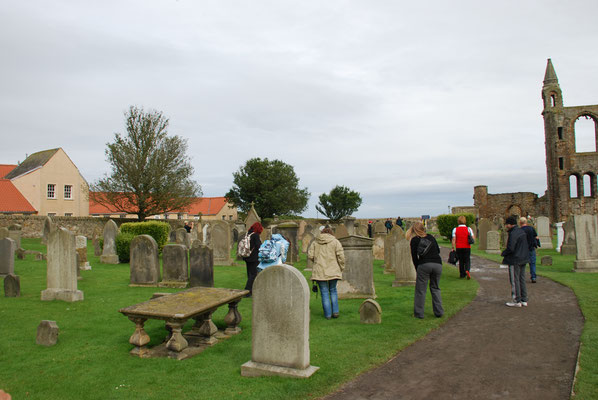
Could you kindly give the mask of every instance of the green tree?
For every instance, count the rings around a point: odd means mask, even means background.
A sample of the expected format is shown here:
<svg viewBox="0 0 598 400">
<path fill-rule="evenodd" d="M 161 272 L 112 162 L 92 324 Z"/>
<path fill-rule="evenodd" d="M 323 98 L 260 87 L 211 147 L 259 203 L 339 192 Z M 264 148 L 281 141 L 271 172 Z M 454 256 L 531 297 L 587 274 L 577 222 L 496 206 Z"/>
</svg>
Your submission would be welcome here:
<svg viewBox="0 0 598 400">
<path fill-rule="evenodd" d="M 137 215 L 140 222 L 149 216 L 183 209 L 191 204 L 201 193 L 201 187 L 191 179 L 193 168 L 187 155 L 187 141 L 179 136 L 168 136 L 167 129 L 170 121 L 158 111 L 145 111 L 132 105 L 125 114 L 127 135 L 115 134 L 113 143 L 108 143 L 105 153 L 111 168 L 111 174 L 104 177 L 91 186 L 90 199 L 117 211 Z"/>
<path fill-rule="evenodd" d="M 248 160 L 244 166 L 240 167 L 238 171 L 233 173 L 233 187 L 224 195 L 228 200 L 244 212 L 249 211 L 253 202 L 258 215 L 263 218 L 269 218 L 275 215 L 283 215 L 302 212 L 307 208 L 307 204 L 310 194 L 306 188 L 299 189 L 299 179 L 296 175 L 293 167 L 279 160 L 272 160 L 257 158 L 253 158 Z"/>
<path fill-rule="evenodd" d="M 362 199 L 359 193 L 352 190 L 344 186 L 339 186 L 337 185 L 331 190 L 329 194 L 324 193 L 319 196 L 319 204 L 316 205 L 316 209 L 334 223 L 345 217 L 348 216 L 357 211 L 362 203 Z"/>
</svg>

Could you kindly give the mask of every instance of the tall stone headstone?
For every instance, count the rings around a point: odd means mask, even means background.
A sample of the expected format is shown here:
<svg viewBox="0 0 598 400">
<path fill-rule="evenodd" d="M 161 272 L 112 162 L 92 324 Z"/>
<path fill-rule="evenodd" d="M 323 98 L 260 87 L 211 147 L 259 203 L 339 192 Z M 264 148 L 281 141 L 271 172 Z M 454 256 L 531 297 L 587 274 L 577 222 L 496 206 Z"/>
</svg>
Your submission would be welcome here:
<svg viewBox="0 0 598 400">
<path fill-rule="evenodd" d="M 557 240 L 556 251 L 559 253 L 564 239 L 564 237 L 563 222 L 558 222 L 554 225 L 556 226 L 557 234 Z"/>
<path fill-rule="evenodd" d="M 387 236 L 384 240 L 384 255 L 385 267 L 384 274 L 395 274 L 398 261 L 396 247 L 399 241 L 405 240 L 405 233 L 400 227 L 395 225 Z"/>
<path fill-rule="evenodd" d="M 175 230 L 176 244 L 180 244 L 185 246 L 188 250 L 191 246 L 191 236 L 187 231 L 185 228 L 179 228 Z"/>
<path fill-rule="evenodd" d="M 107 264 L 118 264 L 119 262 L 118 256 L 116 252 L 116 245 L 115 241 L 117 234 L 118 236 L 119 229 L 117 225 L 113 220 L 109 220 L 105 225 L 103 231 L 103 249 L 102 254 L 100 257 L 100 262 Z"/>
<path fill-rule="evenodd" d="M 194 242 L 192 247 L 189 252 L 190 266 L 190 279 L 189 286 L 194 287 L 201 286 L 210 287 L 214 287 L 214 259 L 213 250 L 209 247 L 198 242 Z"/>
<path fill-rule="evenodd" d="M 386 234 L 378 234 L 374 236 L 373 241 L 373 245 L 372 249 L 373 253 L 373 256 L 375 260 L 384 260 L 385 251 L 385 247 L 384 246 L 385 242 Z"/>
<path fill-rule="evenodd" d="M 40 345 L 49 346 L 54 346 L 57 342 L 59 332 L 59 328 L 55 321 L 46 320 L 42 320 L 37 329 L 36 344 Z"/>
<path fill-rule="evenodd" d="M 273 229 L 273 233 L 278 233 L 285 237 L 290 243 L 289 248 L 287 254 L 286 263 L 291 265 L 295 263 L 299 260 L 298 245 L 298 224 L 291 222 L 286 222 L 278 225 Z"/>
<path fill-rule="evenodd" d="M 310 292 L 306 279 L 298 270 L 291 266 L 285 264 L 268 267 L 258 275 L 253 286 L 252 323 L 252 359 L 241 366 L 241 375 L 248 377 L 271 375 L 298 378 L 306 378 L 314 374 L 320 368 L 310 365 L 309 330 L 310 313 L 309 308 Z"/>
<path fill-rule="evenodd" d="M 81 235 L 77 235 L 75 239 L 76 239 L 76 251 L 78 255 L 78 268 L 82 270 L 91 270 L 91 267 L 88 261 L 87 252 L 87 237 Z"/>
<path fill-rule="evenodd" d="M 575 231 L 577 252 L 576 255 L 576 261 L 574 261 L 574 269 L 578 272 L 598 272 L 598 246 L 596 246 L 598 239 L 598 215 L 574 215 L 573 219 Z"/>
<path fill-rule="evenodd" d="M 211 222 L 212 227 L 211 232 L 211 245 L 214 255 L 214 264 L 219 265 L 231 265 L 232 263 L 230 252 L 232 243 L 230 230 L 227 223 L 222 221 Z"/>
<path fill-rule="evenodd" d="M 47 244 L 48 237 L 50 232 L 54 229 L 54 225 L 52 220 L 48 215 L 44 220 L 42 231 L 42 244 Z"/>
<path fill-rule="evenodd" d="M 373 225 L 372 230 L 373 235 L 386 235 L 387 231 L 387 230 L 384 224 L 386 222 L 384 221 L 377 220 Z"/>
<path fill-rule="evenodd" d="M 373 260 L 372 249 L 373 239 L 353 235 L 339 240 L 343 247 L 345 258 L 345 268 L 342 275 L 342 279 L 337 283 L 337 290 L 339 298 L 376 298 L 373 275 Z"/>
<path fill-rule="evenodd" d="M 537 231 L 541 246 L 540 249 L 551 249 L 553 248 L 551 231 L 550 226 L 550 221 L 548 217 L 540 216 L 536 218 Z"/>
<path fill-rule="evenodd" d="M 410 286 L 415 285 L 417 274 L 412 260 L 410 242 L 404 237 L 397 241 L 393 248 L 393 256 L 396 260 L 395 271 L 395 279 L 392 284 L 393 287 L 406 286 Z"/>
<path fill-rule="evenodd" d="M 7 275 L 4 279 L 4 287 L 5 297 L 20 297 L 20 277 L 12 273 Z"/>
<path fill-rule="evenodd" d="M 15 249 L 16 245 L 13 239 L 7 237 L 0 240 L 0 278 L 14 273 L 14 269 Z"/>
<path fill-rule="evenodd" d="M 563 242 L 561 246 L 560 251 L 562 255 L 575 255 L 577 251 L 576 237 L 575 232 L 575 226 L 572 218 L 571 218 L 563 224 L 563 228 L 564 234 Z"/>
<path fill-rule="evenodd" d="M 155 240 L 149 235 L 139 235 L 132 240 L 130 246 L 130 286 L 157 286 L 160 279 L 160 264 L 158 254 L 158 246 Z"/>
<path fill-rule="evenodd" d="M 487 233 L 487 238 L 486 242 L 487 244 L 486 249 L 486 253 L 491 254 L 501 254 L 500 245 L 501 241 L 500 232 L 496 231 L 490 231 L 488 232 Z"/>
<path fill-rule="evenodd" d="M 479 250 L 487 250 L 487 233 L 492 230 L 497 230 L 492 221 L 486 218 L 481 218 L 478 223 L 478 233 L 477 237 L 478 247 Z"/>
<path fill-rule="evenodd" d="M 41 292 L 41 301 L 61 300 L 71 302 L 84 300 L 84 296 L 83 292 L 77 288 L 77 273 L 78 269 L 76 260 L 75 241 L 75 235 L 62 227 L 51 231 L 48 237 L 47 270 L 47 289 Z"/>
<path fill-rule="evenodd" d="M 100 245 L 100 241 L 97 233 L 94 232 L 94 235 L 92 240 L 93 242 L 94 252 L 94 256 L 99 257 L 102 255 L 102 249 Z"/>
<path fill-rule="evenodd" d="M 188 284 L 188 254 L 187 247 L 182 244 L 168 244 L 163 247 L 162 253 L 163 275 L 162 282 L 158 285 L 161 287 L 186 288 Z"/>
<path fill-rule="evenodd" d="M 21 243 L 22 227 L 20 224 L 13 224 L 8 227 L 9 235 L 9 237 L 15 241 L 16 247 L 16 248 L 20 248 L 21 247 Z"/>
<path fill-rule="evenodd" d="M 208 223 L 204 224 L 202 230 L 203 243 L 206 245 L 211 245 L 211 225 Z"/>
</svg>

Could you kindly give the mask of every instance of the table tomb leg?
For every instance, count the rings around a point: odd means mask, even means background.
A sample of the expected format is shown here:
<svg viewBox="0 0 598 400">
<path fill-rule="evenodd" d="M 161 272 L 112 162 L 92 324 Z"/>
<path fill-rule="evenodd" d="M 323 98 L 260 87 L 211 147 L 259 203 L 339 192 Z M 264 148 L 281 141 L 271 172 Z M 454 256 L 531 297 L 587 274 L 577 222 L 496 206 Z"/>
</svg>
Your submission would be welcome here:
<svg viewBox="0 0 598 400">
<path fill-rule="evenodd" d="M 227 325 L 225 332 L 225 334 L 231 335 L 240 333 L 242 329 L 238 326 L 242 320 L 242 318 L 238 310 L 238 305 L 239 301 L 232 302 L 228 304 L 229 310 L 224 319 L 224 320 Z"/>
<path fill-rule="evenodd" d="M 183 350 L 188 347 L 188 343 L 186 339 L 182 336 L 181 331 L 186 321 L 168 321 L 167 323 L 170 327 L 172 331 L 171 337 L 167 344 L 167 348 L 175 352 L 179 353 Z"/>
<path fill-rule="evenodd" d="M 192 332 L 189 333 L 190 335 L 199 336 L 202 338 L 201 343 L 202 343 L 211 345 L 219 341 L 215 336 L 218 331 L 218 329 L 212 320 L 212 315 L 215 310 L 211 310 L 194 318 L 196 321 L 192 328 Z"/>
<path fill-rule="evenodd" d="M 128 318 L 136 325 L 135 331 L 128 341 L 136 347 L 130 351 L 130 354 L 140 357 L 144 357 L 150 350 L 145 346 L 150 342 L 150 337 L 144 330 L 144 324 L 147 318 L 133 317 L 129 316 Z"/>
</svg>

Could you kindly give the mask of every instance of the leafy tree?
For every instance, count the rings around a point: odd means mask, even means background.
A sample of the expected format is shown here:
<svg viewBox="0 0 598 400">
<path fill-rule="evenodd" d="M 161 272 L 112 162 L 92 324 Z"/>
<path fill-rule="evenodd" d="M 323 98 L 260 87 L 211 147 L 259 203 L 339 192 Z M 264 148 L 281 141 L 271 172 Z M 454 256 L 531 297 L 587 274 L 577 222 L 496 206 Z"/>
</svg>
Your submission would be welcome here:
<svg viewBox="0 0 598 400">
<path fill-rule="evenodd" d="M 449 240 L 451 239 L 453 229 L 459 225 L 457 221 L 458 217 L 462 215 L 466 217 L 466 225 L 469 226 L 473 225 L 475 222 L 475 215 L 470 213 L 462 213 L 460 214 L 442 214 L 437 216 L 437 223 L 440 235 L 444 237 Z"/>
<path fill-rule="evenodd" d="M 226 193 L 225 197 L 244 212 L 248 212 L 253 202 L 256 212 L 263 218 L 269 218 L 275 215 L 281 215 L 293 213 L 301 213 L 307 208 L 307 204 L 310 194 L 306 188 L 299 189 L 299 179 L 296 175 L 293 167 L 279 160 L 272 160 L 257 158 L 253 158 L 248 160 L 244 166 L 240 167 L 238 171 L 233 173 L 233 187 Z"/>
<path fill-rule="evenodd" d="M 339 186 L 337 185 L 331 190 L 329 194 L 324 193 L 319 196 L 319 204 L 316 205 L 316 209 L 321 213 L 327 216 L 331 221 L 336 222 L 346 216 L 348 216 L 357 211 L 362 203 L 362 199 L 359 193 L 351 190 L 344 186 Z"/>
<path fill-rule="evenodd" d="M 168 136 L 167 130 L 169 122 L 159 111 L 145 111 L 132 105 L 125 114 L 127 135 L 115 134 L 113 143 L 108 143 L 105 152 L 107 159 L 111 166 L 111 173 L 91 186 L 90 198 L 96 202 L 115 210 L 131 214 L 137 214 L 140 222 L 149 216 L 183 209 L 191 204 L 201 193 L 201 187 L 191 179 L 193 168 L 187 155 L 187 141 L 179 136 Z"/>
</svg>

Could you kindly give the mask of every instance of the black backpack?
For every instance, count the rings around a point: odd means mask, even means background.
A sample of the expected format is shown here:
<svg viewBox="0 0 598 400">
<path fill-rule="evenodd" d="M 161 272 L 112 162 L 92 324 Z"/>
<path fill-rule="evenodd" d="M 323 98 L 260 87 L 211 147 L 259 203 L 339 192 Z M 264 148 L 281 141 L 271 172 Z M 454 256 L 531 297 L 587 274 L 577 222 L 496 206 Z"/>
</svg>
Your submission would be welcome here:
<svg viewBox="0 0 598 400">
<path fill-rule="evenodd" d="M 422 258 L 428 253 L 432 246 L 432 241 L 425 237 L 424 238 L 420 238 L 420 240 L 417 249 L 417 254 L 418 260 Z"/>
</svg>

